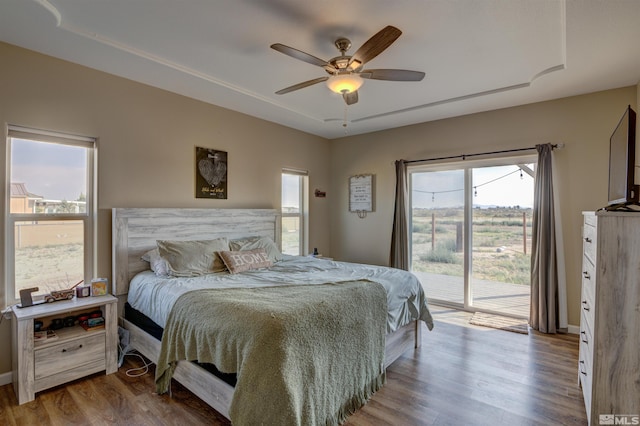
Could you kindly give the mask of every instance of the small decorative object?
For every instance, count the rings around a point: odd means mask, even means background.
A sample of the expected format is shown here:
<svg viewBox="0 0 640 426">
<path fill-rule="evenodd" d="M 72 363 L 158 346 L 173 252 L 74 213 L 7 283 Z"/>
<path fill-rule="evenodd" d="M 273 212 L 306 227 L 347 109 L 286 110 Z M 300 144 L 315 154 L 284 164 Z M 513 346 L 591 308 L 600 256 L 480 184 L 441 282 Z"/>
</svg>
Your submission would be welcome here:
<svg viewBox="0 0 640 426">
<path fill-rule="evenodd" d="M 74 289 L 67 289 L 65 290 L 53 291 L 49 294 L 45 296 L 45 302 L 50 303 L 57 301 L 65 300 L 69 300 L 73 299 L 75 291 Z"/>
<path fill-rule="evenodd" d="M 227 199 L 227 152 L 204 148 L 200 147 L 196 147 L 196 165 L 195 194 L 196 198 L 223 199 Z"/>
<path fill-rule="evenodd" d="M 57 330 L 62 328 L 64 327 L 64 323 L 62 318 L 55 318 L 51 320 L 51 325 L 50 323 L 49 329 L 53 330 Z"/>
<path fill-rule="evenodd" d="M 84 285 L 76 287 L 76 297 L 79 298 L 89 297 L 91 294 L 91 287 L 86 285 Z"/>
<path fill-rule="evenodd" d="M 373 185 L 374 183 L 372 174 L 366 174 L 364 175 L 356 175 L 349 178 L 349 211 L 357 213 L 359 218 L 365 218 L 368 212 L 374 212 L 373 197 Z"/>
<path fill-rule="evenodd" d="M 77 317 L 77 318 L 78 323 L 82 326 L 85 326 L 89 318 L 89 315 L 87 314 L 82 314 Z"/>
<path fill-rule="evenodd" d="M 22 289 L 18 292 L 20 293 L 21 304 L 18 306 L 23 308 L 25 307 L 32 306 L 34 305 L 31 292 L 32 293 L 36 292 L 40 289 L 37 287 L 33 287 L 33 288 Z"/>
<path fill-rule="evenodd" d="M 74 316 L 68 316 L 63 319 L 64 328 L 65 327 L 72 327 L 74 326 L 76 321 L 76 317 Z"/>
<path fill-rule="evenodd" d="M 44 301 L 48 303 L 64 300 L 70 300 L 74 298 L 75 292 L 75 288 L 81 284 L 85 280 L 81 280 L 69 289 L 53 291 L 49 294 L 44 296 Z"/>
<path fill-rule="evenodd" d="M 91 296 L 102 296 L 107 294 L 108 280 L 107 278 L 96 278 L 91 281 Z"/>
<path fill-rule="evenodd" d="M 94 311 L 83 317 L 83 320 L 79 322 L 82 327 L 86 330 L 93 330 L 97 329 L 104 328 L 104 318 L 101 311 Z"/>
<path fill-rule="evenodd" d="M 58 337 L 54 330 L 50 329 L 49 330 L 35 331 L 34 334 L 34 344 L 36 345 L 41 344 L 48 340 L 49 341 L 56 340 Z"/>
</svg>

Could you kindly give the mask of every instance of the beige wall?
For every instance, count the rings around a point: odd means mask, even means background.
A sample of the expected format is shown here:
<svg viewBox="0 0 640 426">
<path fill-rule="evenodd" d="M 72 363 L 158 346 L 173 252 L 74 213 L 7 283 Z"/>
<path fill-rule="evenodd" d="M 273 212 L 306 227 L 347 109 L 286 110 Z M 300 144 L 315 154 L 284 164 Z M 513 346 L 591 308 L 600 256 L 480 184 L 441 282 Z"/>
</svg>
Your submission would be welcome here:
<svg viewBox="0 0 640 426">
<path fill-rule="evenodd" d="M 99 225 L 98 276 L 111 276 L 111 234 L 110 209 L 114 207 L 187 207 L 237 208 L 280 208 L 280 173 L 283 167 L 308 170 L 310 189 L 329 187 L 330 142 L 325 139 L 103 73 L 5 44 L 0 43 L 0 123 L 18 125 L 98 137 Z M 203 200 L 194 198 L 194 171 L 195 145 L 229 151 L 228 200 Z M 310 246 L 327 251 L 330 245 L 329 195 L 325 198 L 310 197 Z M 0 350 L 0 374 L 11 370 L 9 346 L 5 343 Z M 9 321 L 3 321 L 0 327 L 0 339 L 9 343 Z M 0 175 L 5 177 L 6 151 L 3 139 L 0 155 Z M 0 231 L 4 242 L 4 228 Z M 2 198 L 6 185 L 2 185 Z"/>
<path fill-rule="evenodd" d="M 110 75 L 0 43 L 0 122 L 99 137 L 99 223 L 98 276 L 111 276 L 110 208 L 115 207 L 155 207 L 278 208 L 280 201 L 280 170 L 284 167 L 309 170 L 310 193 L 316 188 L 327 191 L 327 198 L 310 197 L 310 247 L 318 247 L 323 254 L 346 260 L 387 265 L 389 250 L 395 180 L 393 161 L 400 158 L 412 159 L 443 155 L 525 147 L 544 142 L 564 142 L 567 148 L 557 152 L 565 232 L 570 323 L 578 324 L 580 281 L 580 211 L 601 207 L 606 203 L 608 139 L 626 104 L 638 105 L 640 88 L 632 87 L 554 101 L 461 117 L 332 141 L 317 137 Z M 229 200 L 195 200 L 194 195 L 194 145 L 229 151 Z M 363 220 L 347 212 L 349 175 L 373 172 L 376 176 L 376 211 Z M 9 346 L 5 345 L 0 351 L 0 374 L 11 370 Z M 9 342 L 9 321 L 3 321 L 0 327 L 0 341 Z M 6 151 L 0 150 L 0 175 L 5 176 Z M 0 235 L 4 241 L 3 226 Z"/>
<path fill-rule="evenodd" d="M 609 137 L 628 104 L 637 105 L 637 90 L 635 86 L 586 95 L 448 119 L 331 141 L 332 197 L 333 195 L 331 255 L 340 260 L 362 262 L 384 265 L 388 264 L 395 191 L 394 161 L 398 159 L 409 160 L 528 147 L 541 143 L 565 143 L 565 149 L 555 151 L 558 168 L 556 178 L 559 183 L 563 218 L 568 295 L 569 324 L 579 325 L 581 249 L 581 211 L 602 208 L 607 201 Z M 348 176 L 363 173 L 376 174 L 376 211 L 363 220 L 348 212 Z"/>
</svg>

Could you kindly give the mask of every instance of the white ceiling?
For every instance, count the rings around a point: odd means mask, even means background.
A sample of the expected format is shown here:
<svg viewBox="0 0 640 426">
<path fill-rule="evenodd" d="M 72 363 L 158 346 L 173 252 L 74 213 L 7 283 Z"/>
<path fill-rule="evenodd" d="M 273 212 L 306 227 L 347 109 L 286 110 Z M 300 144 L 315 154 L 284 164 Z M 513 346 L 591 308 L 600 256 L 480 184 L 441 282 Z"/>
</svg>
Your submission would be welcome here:
<svg viewBox="0 0 640 426">
<path fill-rule="evenodd" d="M 333 43 L 338 37 L 348 37 L 354 45 L 347 54 L 353 54 L 368 38 L 389 24 L 404 31 L 394 44 L 367 64 L 367 68 L 399 68 L 426 72 L 422 82 L 395 82 L 367 80 L 359 91 L 359 103 L 346 108 L 348 136 L 427 121 L 637 84 L 640 80 L 640 0 L 438 0 L 180 0 L 0 0 L 0 40 L 13 44 L 331 139 L 344 136 L 345 105 L 340 95 L 334 94 L 322 83 L 283 95 L 273 92 L 300 82 L 327 75 L 322 68 L 295 59 L 269 48 L 272 43 L 282 43 L 326 60 L 339 55 Z"/>
</svg>

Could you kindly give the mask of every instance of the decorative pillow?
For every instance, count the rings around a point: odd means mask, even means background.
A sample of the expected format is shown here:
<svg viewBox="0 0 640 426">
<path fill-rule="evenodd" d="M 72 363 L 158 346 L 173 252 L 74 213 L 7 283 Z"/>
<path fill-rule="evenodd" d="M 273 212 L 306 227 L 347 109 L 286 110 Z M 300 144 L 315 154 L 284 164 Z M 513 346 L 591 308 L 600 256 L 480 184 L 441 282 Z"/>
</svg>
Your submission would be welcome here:
<svg viewBox="0 0 640 426">
<path fill-rule="evenodd" d="M 219 238 L 212 240 L 198 240 L 186 241 L 158 240 L 157 244 L 160 256 L 165 259 L 168 263 L 170 275 L 174 276 L 189 277 L 224 271 L 226 267 L 216 252 L 230 249 L 227 238 Z"/>
<path fill-rule="evenodd" d="M 169 266 L 166 260 L 160 256 L 158 248 L 156 248 L 147 252 L 142 256 L 142 260 L 146 261 L 150 263 L 150 269 L 158 276 L 162 276 L 164 277 L 169 276 L 170 271 Z"/>
<path fill-rule="evenodd" d="M 283 256 L 275 243 L 271 238 L 254 236 L 241 239 L 233 240 L 229 242 L 230 249 L 233 251 L 245 251 L 260 248 L 264 248 L 269 258 L 272 262 L 277 262 L 282 260 Z"/>
<path fill-rule="evenodd" d="M 233 274 L 255 269 L 271 267 L 273 263 L 269 258 L 264 248 L 257 248 L 257 249 L 237 251 L 220 251 L 219 254 L 230 273 Z"/>
</svg>

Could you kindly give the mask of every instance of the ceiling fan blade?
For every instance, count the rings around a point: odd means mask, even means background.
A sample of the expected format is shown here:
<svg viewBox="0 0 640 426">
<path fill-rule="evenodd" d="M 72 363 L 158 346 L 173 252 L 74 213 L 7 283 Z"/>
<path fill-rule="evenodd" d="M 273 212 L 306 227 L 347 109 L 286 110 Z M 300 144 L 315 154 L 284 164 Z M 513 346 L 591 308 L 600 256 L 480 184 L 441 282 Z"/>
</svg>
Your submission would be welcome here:
<svg viewBox="0 0 640 426">
<path fill-rule="evenodd" d="M 350 63 L 357 62 L 361 65 L 373 59 L 391 45 L 402 33 L 398 28 L 391 26 L 387 26 L 373 36 L 362 45 L 355 53 L 352 57 Z"/>
<path fill-rule="evenodd" d="M 290 92 L 304 88 L 321 82 L 325 81 L 330 77 L 326 76 L 328 77 L 322 77 L 311 80 L 305 81 L 286 88 L 280 90 L 276 92 L 275 93 L 279 95 L 285 94 Z"/>
<path fill-rule="evenodd" d="M 343 93 L 343 98 L 346 104 L 350 105 L 354 104 L 358 102 L 358 92 L 356 91 L 355 91 L 347 93 Z"/>
<path fill-rule="evenodd" d="M 425 74 L 424 72 L 395 69 L 366 69 L 358 74 L 363 78 L 380 80 L 403 81 L 420 81 L 424 78 Z"/>
<path fill-rule="evenodd" d="M 270 45 L 270 47 L 275 50 L 279 52 L 299 60 L 315 65 L 322 67 L 330 67 L 331 69 L 335 69 L 326 61 L 321 59 L 307 53 L 291 47 L 278 43 Z"/>
</svg>

